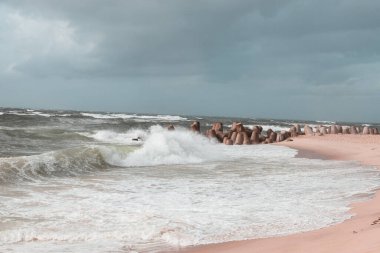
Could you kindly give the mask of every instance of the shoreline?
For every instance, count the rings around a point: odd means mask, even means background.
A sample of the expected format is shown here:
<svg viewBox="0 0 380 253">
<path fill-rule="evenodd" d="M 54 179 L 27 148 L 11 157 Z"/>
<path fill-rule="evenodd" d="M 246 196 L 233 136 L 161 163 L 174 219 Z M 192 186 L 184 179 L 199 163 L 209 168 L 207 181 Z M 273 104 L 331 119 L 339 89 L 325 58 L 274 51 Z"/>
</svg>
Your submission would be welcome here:
<svg viewBox="0 0 380 253">
<path fill-rule="evenodd" d="M 327 253 L 370 253 L 380 252 L 380 208 L 380 189 L 377 189 L 372 198 L 368 200 L 352 203 L 350 211 L 352 217 L 340 223 L 316 230 L 283 236 L 258 239 L 253 239 L 195 246 L 178 251 L 182 253 L 209 253 L 213 252 L 224 253 L 253 253 L 257 252 L 286 253 L 318 253 L 322 252 Z M 292 142 L 284 142 L 273 145 L 284 146 L 298 150 L 297 157 L 303 158 L 356 161 L 363 165 L 369 166 L 373 166 L 380 170 L 380 136 L 376 135 L 326 135 L 324 136 L 301 136 L 294 138 Z"/>
</svg>

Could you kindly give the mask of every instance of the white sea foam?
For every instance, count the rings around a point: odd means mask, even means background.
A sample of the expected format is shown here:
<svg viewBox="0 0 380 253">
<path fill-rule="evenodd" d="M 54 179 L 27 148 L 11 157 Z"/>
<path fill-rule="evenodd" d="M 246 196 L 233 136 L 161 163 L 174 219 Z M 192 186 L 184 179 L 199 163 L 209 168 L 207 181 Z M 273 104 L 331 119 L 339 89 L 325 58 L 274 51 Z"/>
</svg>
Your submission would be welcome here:
<svg viewBox="0 0 380 253">
<path fill-rule="evenodd" d="M 70 118 L 51 119 L 51 123 L 40 126 L 36 115 L 38 124 L 3 124 L 0 135 L 5 144 L 2 150 L 15 155 L 29 144 L 41 145 L 45 149 L 29 148 L 36 153 L 54 149 L 50 152 L 29 156 L 0 158 L 0 252 L 26 252 L 30 253 L 61 252 L 162 252 L 188 245 L 281 235 L 319 228 L 341 221 L 351 216 L 347 211 L 350 203 L 361 198 L 380 185 L 379 172 L 370 168 L 364 168 L 355 163 L 314 160 L 294 158 L 295 150 L 273 145 L 226 146 L 212 141 L 205 137 L 177 127 L 173 132 L 157 126 L 147 130 L 133 129 L 121 131 L 129 126 L 122 120 L 108 120 L 79 117 L 77 112 Z M 65 138 L 78 132 L 91 138 Z M 266 126 L 273 128 L 278 125 L 287 126 L 283 122 L 273 121 Z M 32 115 L 40 112 L 32 110 L 18 110 L 17 112 Z M 39 111 L 54 116 L 66 112 Z M 132 138 L 142 137 L 142 141 L 134 142 Z M 136 121 L 150 119 L 132 118 Z M 26 131 L 6 131 L 19 129 Z M 140 146 L 130 146 L 136 142 Z M 55 142 L 49 149 L 50 142 Z"/>
<path fill-rule="evenodd" d="M 149 134 L 146 135 L 143 146 L 123 159 L 111 160 L 106 161 L 114 165 L 127 167 L 134 166 L 147 166 L 167 164 L 177 164 L 198 163 L 213 160 L 218 157 L 218 149 L 213 141 L 201 135 L 186 130 L 178 129 L 175 131 L 169 131 L 159 126 L 154 126 L 149 130 Z"/>
<path fill-rule="evenodd" d="M 127 114 L 126 114 L 106 113 L 108 114 L 92 113 L 81 113 L 81 115 L 98 119 L 119 119 L 117 118 L 124 119 L 130 119 L 146 121 L 184 121 L 188 119 L 180 116 L 162 115 L 154 115 L 156 116 L 148 115 Z"/>
<path fill-rule="evenodd" d="M 292 126 L 285 126 L 269 125 L 262 125 L 264 131 L 265 131 L 269 129 L 273 129 L 271 130 L 279 132 L 283 130 L 288 131 L 290 130 L 288 129 Z"/>
<path fill-rule="evenodd" d="M 336 123 L 335 121 L 319 121 L 317 120 L 316 122 L 329 125 L 332 125 Z"/>
<path fill-rule="evenodd" d="M 159 252 L 191 245 L 282 235 L 320 228 L 349 218 L 348 207 L 351 202 L 379 187 L 380 179 L 378 170 L 362 167 L 355 163 L 294 158 L 296 151 L 288 148 L 271 145 L 228 146 L 216 143 L 203 136 L 180 128 L 171 132 L 157 125 L 147 130 L 131 130 L 125 133 L 102 131 L 88 133 L 101 142 L 92 146 L 56 151 L 30 157 L 0 158 L 0 167 L 14 173 L 20 173 L 31 181 L 14 183 L 3 187 L 0 193 L 0 252 L 97 252 Z M 127 146 L 131 136 L 141 135 L 143 141 L 140 147 Z M 103 169 L 106 163 L 121 167 Z M 40 176 L 41 180 L 31 180 Z"/>
<path fill-rule="evenodd" d="M 259 125 L 262 126 L 263 130 L 266 131 L 269 129 L 273 129 L 271 130 L 278 132 L 283 130 L 288 131 L 291 126 L 286 126 L 270 125 Z M 257 125 L 245 124 L 244 127 L 248 127 L 249 129 L 253 129 L 254 125 L 255 126 Z M 231 125 L 227 125 L 227 127 L 231 128 L 233 126 Z"/>
<path fill-rule="evenodd" d="M 209 139 L 204 136 L 187 130 L 182 128 L 177 128 L 176 131 L 169 131 L 159 125 L 151 127 L 148 131 L 136 130 L 123 134 L 119 134 L 112 132 L 98 132 L 96 135 L 99 140 L 106 140 L 127 144 L 131 141 L 131 136 L 142 136 L 142 147 L 129 154 L 115 152 L 114 150 L 110 150 L 102 149 L 106 160 L 109 164 L 126 167 L 133 167 L 176 164 L 189 164 L 216 161 L 235 159 L 243 157 L 265 157 L 269 156 L 274 159 L 282 157 L 295 155 L 295 151 L 291 149 L 286 149 L 282 148 L 277 151 L 276 147 L 272 148 L 273 152 L 267 150 L 263 151 L 262 147 L 257 147 L 252 155 L 252 149 L 247 146 L 234 146 L 232 147 L 219 144 L 213 139 Z"/>
<path fill-rule="evenodd" d="M 26 113 L 15 111 L 9 111 L 5 113 L 13 115 L 25 116 L 32 115 L 30 113 Z"/>
<path fill-rule="evenodd" d="M 36 111 L 32 113 L 32 114 L 45 117 L 49 117 L 53 116 L 53 115 L 46 113 L 44 113 Z"/>
<path fill-rule="evenodd" d="M 167 249 L 190 245 L 287 234 L 314 229 L 342 221 L 350 216 L 347 212 L 349 203 L 361 193 L 368 193 L 380 184 L 378 171 L 364 168 L 352 163 L 293 158 L 294 150 L 291 154 L 288 148 L 267 145 L 230 147 L 231 156 L 226 160 L 195 164 L 162 166 L 120 168 L 78 178 L 57 178 L 39 183 L 31 183 L 4 189 L 0 194 L 1 223 L 3 227 L 0 231 L 0 251 L 11 250 L 18 252 L 57 252 L 65 250 L 69 252 L 158 252 Z M 185 137 L 180 137 L 179 140 L 186 142 Z M 164 136 L 170 141 L 171 136 Z"/>
<path fill-rule="evenodd" d="M 98 119 L 107 119 L 118 118 L 116 117 L 104 114 L 87 113 L 81 113 L 82 116 L 90 117 Z"/>
<path fill-rule="evenodd" d="M 57 114 L 42 112 L 29 109 L 25 111 L 13 111 L 13 110 L 6 112 L 6 114 L 22 116 L 34 116 L 51 117 L 55 116 L 58 117 L 67 117 L 72 115 L 70 114 Z"/>
</svg>

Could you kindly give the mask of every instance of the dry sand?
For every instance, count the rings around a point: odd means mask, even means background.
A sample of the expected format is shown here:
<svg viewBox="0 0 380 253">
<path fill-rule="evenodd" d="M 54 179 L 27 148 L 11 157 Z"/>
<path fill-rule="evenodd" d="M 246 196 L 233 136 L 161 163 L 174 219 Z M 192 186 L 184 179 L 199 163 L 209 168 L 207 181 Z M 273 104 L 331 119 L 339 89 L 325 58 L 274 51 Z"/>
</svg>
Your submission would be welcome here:
<svg viewBox="0 0 380 253">
<path fill-rule="evenodd" d="M 313 231 L 286 236 L 262 239 L 257 239 L 200 246 L 187 249 L 180 252 L 203 253 L 217 252 L 222 253 L 256 253 L 254 252 L 288 253 L 380 253 L 380 191 L 378 191 L 374 198 L 368 201 L 353 204 L 351 211 L 355 216 L 345 222 L 325 228 Z M 324 136 L 303 136 L 295 138 L 293 142 L 282 142 L 280 145 L 291 147 L 299 150 L 299 156 L 311 158 L 313 157 L 340 160 L 353 160 L 361 162 L 362 164 L 375 166 L 380 169 L 380 135 L 328 135 Z"/>
</svg>

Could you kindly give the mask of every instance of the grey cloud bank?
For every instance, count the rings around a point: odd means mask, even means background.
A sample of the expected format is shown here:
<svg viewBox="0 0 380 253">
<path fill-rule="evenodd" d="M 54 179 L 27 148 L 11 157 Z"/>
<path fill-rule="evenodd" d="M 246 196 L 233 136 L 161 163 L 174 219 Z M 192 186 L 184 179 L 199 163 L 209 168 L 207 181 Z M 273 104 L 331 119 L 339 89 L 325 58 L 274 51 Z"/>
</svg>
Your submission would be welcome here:
<svg viewBox="0 0 380 253">
<path fill-rule="evenodd" d="M 156 1 L 89 1 L 13 0 L 0 2 L 0 18 L 5 21 L 0 23 L 0 106 L 51 108 L 208 115 L 380 122 L 378 110 L 380 103 L 380 5 L 375 1 L 325 1 L 290 0 L 286 1 Z"/>
</svg>

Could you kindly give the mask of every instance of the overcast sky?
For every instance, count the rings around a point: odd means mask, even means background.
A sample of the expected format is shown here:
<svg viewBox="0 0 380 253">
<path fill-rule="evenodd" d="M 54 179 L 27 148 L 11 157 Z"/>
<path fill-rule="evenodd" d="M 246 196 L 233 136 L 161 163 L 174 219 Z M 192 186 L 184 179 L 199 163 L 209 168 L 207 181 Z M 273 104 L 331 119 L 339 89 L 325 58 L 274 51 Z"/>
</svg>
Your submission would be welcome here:
<svg viewBox="0 0 380 253">
<path fill-rule="evenodd" d="M 0 102 L 0 106 L 130 112 L 172 114 L 235 116 L 297 119 L 361 121 L 380 122 L 380 1 L 368 0 L 211 0 L 108 0 L 0 0 Z"/>
</svg>

